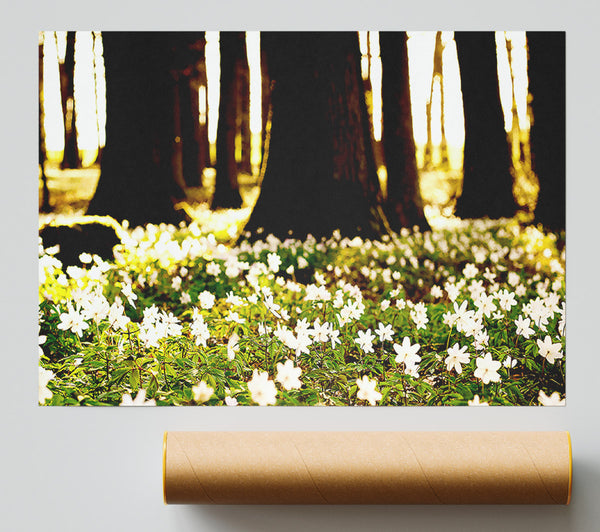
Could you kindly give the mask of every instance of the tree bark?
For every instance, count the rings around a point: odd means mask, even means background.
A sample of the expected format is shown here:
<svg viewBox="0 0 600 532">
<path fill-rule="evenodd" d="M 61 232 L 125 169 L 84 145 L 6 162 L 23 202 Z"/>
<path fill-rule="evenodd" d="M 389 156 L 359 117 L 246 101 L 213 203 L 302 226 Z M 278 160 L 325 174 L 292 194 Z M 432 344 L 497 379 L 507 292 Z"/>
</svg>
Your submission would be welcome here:
<svg viewBox="0 0 600 532">
<path fill-rule="evenodd" d="M 379 32 L 382 67 L 383 133 L 382 137 L 387 173 L 387 197 L 384 204 L 384 209 L 391 228 L 396 231 L 403 227 L 417 226 L 423 231 L 431 229 L 423 213 L 423 202 L 419 186 L 419 176 L 417 168 L 412 119 L 409 80 L 407 42 L 406 32 Z"/>
<path fill-rule="evenodd" d="M 269 75 L 268 65 L 264 48 L 262 35 L 260 40 L 261 54 L 261 119 L 262 123 L 261 136 L 261 179 L 263 175 L 264 166 L 266 163 L 266 156 L 269 133 L 270 123 L 271 97 L 271 79 Z"/>
<path fill-rule="evenodd" d="M 513 180 L 511 172 L 511 161 L 498 88 L 496 49 L 494 32 L 456 32 L 455 36 L 460 70 L 465 124 L 465 138 L 463 172 L 463 189 L 462 194 L 457 201 L 455 214 L 461 218 L 473 218 L 488 217 L 493 219 L 513 216 L 516 210 L 516 206 L 512 192 Z"/>
<path fill-rule="evenodd" d="M 346 236 L 376 237 L 387 230 L 387 221 L 378 205 L 379 185 L 374 163 L 360 67 L 360 55 L 357 33 L 298 33 L 262 33 L 261 37 L 273 83 L 271 136 L 262 190 L 246 229 L 255 234 L 260 228 L 282 239 L 290 235 L 301 239 L 310 234 L 316 237 L 329 236 L 336 229 Z"/>
<path fill-rule="evenodd" d="M 208 105 L 207 82 L 206 65 L 205 56 L 206 44 L 205 33 L 201 32 L 198 44 L 202 52 L 200 59 L 197 64 L 197 74 L 192 85 L 192 93 L 200 106 L 199 94 L 203 87 L 204 100 L 203 101 L 203 111 L 204 116 L 202 121 L 198 120 L 196 125 L 198 126 L 198 141 L 199 163 L 201 171 L 211 166 L 210 153 L 210 146 L 208 138 L 208 122 L 207 117 Z"/>
<path fill-rule="evenodd" d="M 252 174 L 251 157 L 250 107 L 250 91 L 249 68 L 244 32 L 243 37 L 243 46 L 239 47 L 238 51 L 241 55 L 236 59 L 237 110 L 237 124 L 240 146 L 240 158 L 238 167 L 240 171 L 248 174 Z"/>
<path fill-rule="evenodd" d="M 219 113 L 216 146 L 216 167 L 215 190 L 211 205 L 211 209 L 222 208 L 240 208 L 243 202 L 239 192 L 237 162 L 235 156 L 235 143 L 237 130 L 236 109 L 236 63 L 241 54 L 240 48 L 245 47 L 244 32 L 219 32 L 221 63 Z"/>
<path fill-rule="evenodd" d="M 532 97 L 531 107 L 533 119 L 530 135 L 532 163 L 533 169 L 539 180 L 540 189 L 535 212 L 535 221 L 554 231 L 565 230 L 566 214 L 566 106 L 565 32 L 527 32 L 529 55 L 528 73 L 529 77 L 529 91 Z"/>
<path fill-rule="evenodd" d="M 78 147 L 75 120 L 75 111 L 74 92 L 75 42 L 76 32 L 70 30 L 67 34 L 66 50 L 64 63 L 59 64 L 61 96 L 64 126 L 64 150 L 61 168 L 79 168 L 81 164 Z"/>
<path fill-rule="evenodd" d="M 150 223 L 179 223 L 185 216 L 174 209 L 172 198 L 181 196 L 182 192 L 173 180 L 172 149 L 174 126 L 173 98 L 174 80 L 170 73 L 171 49 L 168 35 L 154 32 L 103 32 L 106 79 L 106 104 L 107 110 L 106 143 L 101 166 L 101 175 L 94 195 L 88 208 L 87 214 L 109 215 L 120 221 L 126 219 L 134 226 Z"/>
<path fill-rule="evenodd" d="M 174 34 L 174 44 L 176 56 L 177 84 L 176 98 L 178 105 L 178 136 L 180 137 L 181 167 L 182 178 L 186 186 L 201 186 L 202 170 L 207 162 L 208 150 L 208 142 L 202 145 L 202 132 L 199 120 L 199 101 L 198 88 L 202 83 L 201 73 L 205 74 L 202 60 L 205 44 L 203 32 L 179 32 Z"/>
<path fill-rule="evenodd" d="M 38 103 L 39 107 L 38 137 L 38 157 L 40 169 L 40 174 L 42 182 L 42 196 L 40 199 L 40 212 L 50 212 L 49 190 L 45 170 L 46 155 L 43 118 L 44 116 L 43 109 L 44 96 L 43 77 L 43 33 L 40 31 L 40 41 L 38 49 L 39 55 L 39 84 Z"/>
</svg>

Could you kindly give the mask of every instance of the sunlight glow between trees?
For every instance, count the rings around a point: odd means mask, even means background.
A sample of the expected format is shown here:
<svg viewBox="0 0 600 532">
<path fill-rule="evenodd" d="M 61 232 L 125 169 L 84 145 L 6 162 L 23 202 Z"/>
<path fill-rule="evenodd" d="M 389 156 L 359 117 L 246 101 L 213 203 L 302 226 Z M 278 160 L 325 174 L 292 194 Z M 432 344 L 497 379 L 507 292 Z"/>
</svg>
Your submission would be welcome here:
<svg viewBox="0 0 600 532">
<path fill-rule="evenodd" d="M 75 59 L 75 113 L 79 147 L 83 154 L 84 166 L 93 163 L 98 146 L 104 146 L 106 117 L 104 65 L 102 55 L 102 43 L 99 32 L 77 31 L 76 36 Z M 512 74 L 514 78 L 516 111 L 521 129 L 529 129 L 528 105 L 527 52 L 524 32 L 497 32 L 496 34 L 499 85 L 506 130 L 511 131 L 513 121 L 511 75 L 507 52 L 507 41 L 511 47 Z M 426 110 L 432 79 L 435 32 L 408 32 L 408 47 L 413 127 L 418 159 L 421 160 L 423 148 L 427 141 Z M 44 108 L 44 123 L 46 147 L 51 159 L 58 158 L 64 147 L 64 133 L 60 100 L 59 61 L 64 61 L 66 44 L 66 32 L 43 32 Z M 459 71 L 453 32 L 442 32 L 443 56 L 444 110 L 445 128 L 451 168 L 461 168 L 464 130 Z M 206 63 L 207 87 L 200 87 L 200 123 L 208 123 L 208 137 L 214 157 L 218 118 L 220 69 L 219 32 L 206 31 Z M 260 136 L 262 128 L 260 45 L 260 32 L 246 32 L 246 43 L 250 76 L 250 129 L 252 134 L 251 163 L 256 167 L 260 160 Z M 363 77 L 370 76 L 372 91 L 371 96 L 374 140 L 381 141 L 381 61 L 379 55 L 379 36 L 377 31 L 360 31 L 359 36 Z M 438 146 L 441 140 L 440 86 L 435 84 L 432 105 L 432 141 Z"/>
</svg>

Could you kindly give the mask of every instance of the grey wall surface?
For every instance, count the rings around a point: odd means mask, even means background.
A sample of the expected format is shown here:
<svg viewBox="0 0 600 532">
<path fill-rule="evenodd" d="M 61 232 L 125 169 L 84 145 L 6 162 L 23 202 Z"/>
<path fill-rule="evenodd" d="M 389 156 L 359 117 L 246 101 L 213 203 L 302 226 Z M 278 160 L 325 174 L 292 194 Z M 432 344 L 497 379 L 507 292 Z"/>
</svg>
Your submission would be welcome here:
<svg viewBox="0 0 600 532">
<path fill-rule="evenodd" d="M 598 410 L 598 370 L 600 359 L 598 314 L 598 165 L 599 139 L 597 12 L 587 1 L 508 1 L 489 3 L 470 1 L 408 3 L 376 1 L 235 2 L 131 2 L 108 0 L 93 6 L 72 1 L 40 6 L 29 0 L 4 6 L 1 38 L 1 192 L 0 326 L 1 330 L 0 402 L 2 427 L 0 435 L 0 530 L 13 531 L 267 531 L 333 530 L 488 531 L 600 531 L 600 456 Z M 59 29 L 196 29 L 451 29 L 567 30 L 568 120 L 567 261 L 568 325 L 567 406 L 563 408 L 258 408 L 41 408 L 36 406 L 37 354 L 37 182 L 37 31 Z M 294 507 L 183 507 L 162 505 L 161 464 L 162 433 L 166 430 L 570 430 L 573 439 L 574 477 L 572 505 L 565 507 L 470 506 Z"/>
</svg>

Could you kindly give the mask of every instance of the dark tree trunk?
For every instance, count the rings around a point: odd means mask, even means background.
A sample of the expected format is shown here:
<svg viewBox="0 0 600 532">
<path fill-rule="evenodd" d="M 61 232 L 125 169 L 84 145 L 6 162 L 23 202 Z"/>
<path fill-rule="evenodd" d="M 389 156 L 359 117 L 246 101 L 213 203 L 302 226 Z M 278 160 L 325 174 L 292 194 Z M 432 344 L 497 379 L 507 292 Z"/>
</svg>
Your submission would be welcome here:
<svg viewBox="0 0 600 532">
<path fill-rule="evenodd" d="M 377 205 L 379 187 L 369 135 L 369 126 L 360 71 L 360 57 L 357 32 L 337 33 L 262 33 L 264 49 L 267 55 L 270 76 L 273 80 L 271 137 L 265 174 L 261 193 L 246 229 L 255 234 L 260 228 L 281 238 L 291 234 L 299 239 L 311 234 L 316 237 L 329 236 L 336 228 L 345 236 L 377 237 L 387 229 L 387 220 Z"/>
<path fill-rule="evenodd" d="M 512 189 L 511 161 L 498 88 L 496 49 L 494 32 L 456 32 L 455 36 L 460 70 L 465 124 L 465 136 L 462 195 L 457 201 L 455 214 L 461 218 L 473 218 L 488 217 L 494 219 L 513 216 L 516 210 Z"/>
<path fill-rule="evenodd" d="M 197 120 L 195 124 L 198 128 L 197 136 L 198 142 L 198 150 L 199 166 L 201 170 L 201 176 L 203 169 L 211 166 L 210 153 L 210 146 L 208 138 L 208 121 L 207 119 L 208 105 L 207 80 L 205 54 L 206 46 L 205 32 L 201 32 L 198 42 L 198 45 L 201 50 L 201 55 L 196 65 L 196 75 L 191 84 L 192 98 L 201 106 L 199 96 L 201 90 L 203 95 L 202 110 L 198 109 L 203 115 L 202 120 Z"/>
<path fill-rule="evenodd" d="M 50 212 L 49 192 L 45 170 L 46 154 L 44 134 L 43 115 L 44 90 L 43 83 L 43 33 L 41 33 L 39 48 L 39 96 L 38 100 L 39 106 L 38 141 L 38 155 L 42 184 L 42 196 L 40 199 L 40 212 Z"/>
<path fill-rule="evenodd" d="M 244 34 L 243 39 L 243 45 L 238 50 L 241 55 L 236 59 L 237 103 L 237 113 L 238 131 L 240 146 L 240 153 L 239 170 L 248 174 L 252 174 L 251 157 L 250 107 L 250 98 L 249 68 Z"/>
<path fill-rule="evenodd" d="M 566 82 L 565 57 L 565 32 L 527 32 L 529 55 L 528 73 L 529 77 L 529 91 L 532 97 L 531 107 L 533 116 L 533 121 L 530 135 L 532 163 L 533 169 L 539 179 L 540 189 L 535 212 L 535 221 L 554 231 L 564 230 L 566 214 L 566 103 L 565 86 Z"/>
<path fill-rule="evenodd" d="M 202 59 L 205 43 L 203 33 L 195 32 L 184 32 L 174 34 L 174 44 L 176 56 L 176 65 L 178 82 L 176 96 L 178 115 L 179 113 L 176 130 L 180 140 L 179 147 L 181 154 L 181 173 L 186 186 L 201 186 L 201 175 L 206 162 L 208 143 L 203 146 L 205 153 L 201 153 L 202 133 L 199 121 L 199 104 L 198 87 L 202 84 L 201 73 L 205 74 Z"/>
<path fill-rule="evenodd" d="M 423 203 L 419 186 L 419 175 L 417 169 L 410 97 L 407 44 L 407 32 L 379 32 L 382 67 L 383 132 L 382 136 L 387 172 L 387 197 L 384 205 L 384 209 L 391 228 L 396 231 L 403 227 L 412 227 L 416 225 L 423 231 L 431 229 L 423 213 Z"/>
<path fill-rule="evenodd" d="M 217 129 L 216 152 L 216 167 L 215 190 L 212 202 L 211 208 L 240 208 L 243 202 L 239 192 L 237 163 L 235 156 L 235 144 L 237 128 L 236 113 L 236 61 L 242 55 L 241 50 L 245 45 L 244 32 L 219 32 L 221 64 L 219 114 Z"/>
<path fill-rule="evenodd" d="M 268 64 L 266 58 L 266 52 L 264 49 L 262 34 L 261 35 L 260 43 L 261 51 L 261 119 L 262 123 L 261 138 L 261 177 L 263 177 L 264 166 L 266 163 L 266 155 L 270 125 L 271 85 L 271 80 L 269 75 Z"/>
<path fill-rule="evenodd" d="M 106 143 L 101 168 L 101 174 L 95 194 L 90 203 L 87 214 L 110 215 L 119 220 L 127 219 L 133 227 L 147 223 L 177 223 L 183 219 L 183 215 L 174 209 L 172 198 L 181 196 L 181 189 L 173 182 L 172 147 L 174 126 L 173 97 L 174 80 L 170 73 L 171 49 L 168 35 L 152 32 L 104 32 L 103 37 L 106 74 L 106 100 L 107 112 Z"/>
<path fill-rule="evenodd" d="M 68 31 L 67 36 L 65 62 L 59 65 L 61 96 L 64 125 L 64 133 L 65 137 L 63 159 L 61 163 L 61 168 L 79 168 L 81 164 L 78 148 L 75 121 L 74 87 L 75 45 L 75 31 Z"/>
<path fill-rule="evenodd" d="M 182 171 L 185 182 L 187 186 L 194 187 L 201 186 L 202 167 L 200 163 L 200 136 L 198 94 L 197 86 L 195 84 L 195 80 L 187 76 L 182 76 L 179 81 L 180 124 L 182 148 Z"/>
<path fill-rule="evenodd" d="M 185 83 L 185 79 L 182 80 L 179 72 L 174 72 L 175 84 L 172 91 L 172 100 L 171 104 L 173 112 L 173 134 L 171 150 L 171 162 L 172 176 L 175 182 L 182 189 L 186 185 L 184 177 L 183 166 L 183 146 L 182 117 L 183 113 L 181 107 L 186 103 L 181 101 L 181 85 Z"/>
</svg>

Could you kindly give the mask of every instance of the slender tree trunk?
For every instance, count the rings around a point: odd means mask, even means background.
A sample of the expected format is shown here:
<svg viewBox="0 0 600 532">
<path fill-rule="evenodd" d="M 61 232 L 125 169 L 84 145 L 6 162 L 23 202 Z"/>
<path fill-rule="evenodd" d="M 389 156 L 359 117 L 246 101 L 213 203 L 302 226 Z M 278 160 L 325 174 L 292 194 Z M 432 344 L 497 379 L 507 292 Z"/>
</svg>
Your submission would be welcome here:
<svg viewBox="0 0 600 532">
<path fill-rule="evenodd" d="M 382 66 L 383 133 L 382 137 L 387 171 L 387 197 L 384 205 L 384 209 L 391 228 L 396 231 L 403 227 L 412 227 L 416 225 L 422 230 L 431 229 L 423 212 L 423 203 L 420 191 L 413 132 L 408 65 L 407 38 L 406 32 L 379 32 Z"/>
<path fill-rule="evenodd" d="M 500 100 L 498 84 L 496 50 L 494 32 L 456 32 L 455 35 L 460 69 L 465 125 L 465 136 L 462 195 L 457 201 L 455 214 L 462 218 L 478 218 L 482 217 L 497 218 L 514 216 L 516 206 L 512 192 L 513 180 L 511 173 L 511 161 Z"/>
<path fill-rule="evenodd" d="M 64 128 L 65 139 L 63 159 L 61 163 L 61 168 L 79 168 L 81 165 L 81 160 L 79 155 L 75 122 L 74 84 L 75 50 L 75 32 L 70 30 L 67 34 L 67 39 L 65 59 L 64 63 L 59 65 L 62 108 L 63 112 Z"/>
<path fill-rule="evenodd" d="M 202 145 L 202 131 L 199 119 L 199 96 L 198 89 L 203 83 L 206 87 L 206 78 L 203 58 L 205 45 L 204 32 L 181 32 L 174 34 L 178 83 L 176 98 L 178 102 L 179 118 L 178 125 L 179 129 L 181 156 L 181 172 L 186 186 L 201 186 L 202 171 L 207 163 L 208 151 L 208 143 L 205 131 L 204 134 L 206 142 Z"/>
<path fill-rule="evenodd" d="M 173 134 L 171 150 L 171 167 L 174 181 L 182 188 L 186 186 L 183 167 L 183 147 L 182 114 L 182 106 L 189 102 L 181 102 L 181 94 L 182 84 L 185 85 L 186 81 L 180 74 L 180 72 L 174 72 L 175 78 L 175 82 L 172 88 L 172 101 L 171 105 L 173 112 Z"/>
<path fill-rule="evenodd" d="M 237 162 L 235 156 L 235 143 L 237 130 L 236 111 L 236 61 L 240 55 L 240 49 L 244 42 L 244 32 L 220 32 L 221 75 L 220 80 L 220 97 L 216 147 L 216 169 L 215 190 L 212 202 L 211 208 L 240 208 L 243 202 L 239 192 Z"/>
<path fill-rule="evenodd" d="M 271 137 L 265 174 L 260 196 L 246 229 L 256 233 L 260 228 L 281 238 L 291 235 L 301 239 L 310 234 L 316 237 L 329 236 L 337 228 L 342 235 L 374 237 L 384 232 L 388 226 L 385 217 L 377 205 L 379 187 L 369 135 L 369 127 L 360 70 L 360 56 L 357 33 L 263 33 L 261 37 L 268 60 L 270 76 L 273 80 Z"/>
<path fill-rule="evenodd" d="M 529 88 L 532 99 L 531 106 L 533 117 L 531 132 L 531 149 L 533 170 L 539 178 L 540 189 L 535 212 L 535 221 L 554 231 L 565 230 L 566 212 L 566 107 L 565 90 L 566 80 L 565 57 L 565 32 L 527 32 L 527 40 L 529 52 Z"/>
<path fill-rule="evenodd" d="M 148 223 L 177 223 L 183 219 L 183 215 L 174 209 L 172 198 L 180 196 L 182 192 L 173 180 L 172 158 L 171 154 L 174 128 L 173 97 L 174 80 L 170 73 L 171 47 L 167 35 L 154 32 L 103 32 L 106 75 L 106 100 L 107 112 L 106 143 L 101 168 L 101 174 L 96 191 L 88 208 L 87 214 L 110 215 L 119 220 L 127 219 L 132 226 Z"/>
<path fill-rule="evenodd" d="M 190 76 L 185 75 L 180 78 L 178 98 L 180 106 L 180 123 L 182 147 L 182 171 L 185 182 L 187 186 L 196 187 L 201 185 L 202 168 L 200 165 L 200 137 L 199 114 L 199 105 L 198 92 L 194 79 Z"/>
<path fill-rule="evenodd" d="M 210 153 L 210 146 L 208 138 L 208 122 L 207 118 L 208 106 L 207 80 L 205 54 L 206 46 L 205 32 L 201 32 L 198 44 L 201 50 L 201 57 L 197 64 L 197 73 L 195 81 L 192 85 L 192 91 L 198 95 L 197 100 L 199 107 L 199 114 L 203 114 L 202 119 L 197 121 L 198 131 L 198 140 L 199 166 L 202 172 L 203 169 L 211 166 Z M 200 99 L 200 94 L 204 95 L 201 103 Z"/>
<path fill-rule="evenodd" d="M 40 33 L 39 54 L 39 94 L 38 101 L 39 105 L 38 140 L 38 158 L 41 172 L 42 188 L 42 195 L 40 209 L 41 212 L 50 212 L 49 192 L 45 170 L 46 155 L 43 118 L 44 117 L 43 108 L 44 97 L 43 74 L 43 33 Z"/>
<path fill-rule="evenodd" d="M 270 125 L 271 95 L 271 80 L 269 75 L 268 64 L 266 58 L 266 54 L 263 43 L 262 34 L 261 35 L 260 41 L 261 53 L 261 109 L 262 113 L 261 118 L 262 122 L 261 139 L 261 178 L 264 177 L 264 167 L 266 163 L 266 147 L 268 143 L 268 138 Z"/>
<path fill-rule="evenodd" d="M 249 68 L 245 38 L 245 32 L 243 35 L 243 45 L 238 50 L 241 55 L 236 59 L 237 103 L 238 110 L 237 114 L 238 130 L 240 146 L 240 151 L 239 171 L 249 174 L 252 174 L 251 157 L 250 107 L 250 93 Z"/>
</svg>

